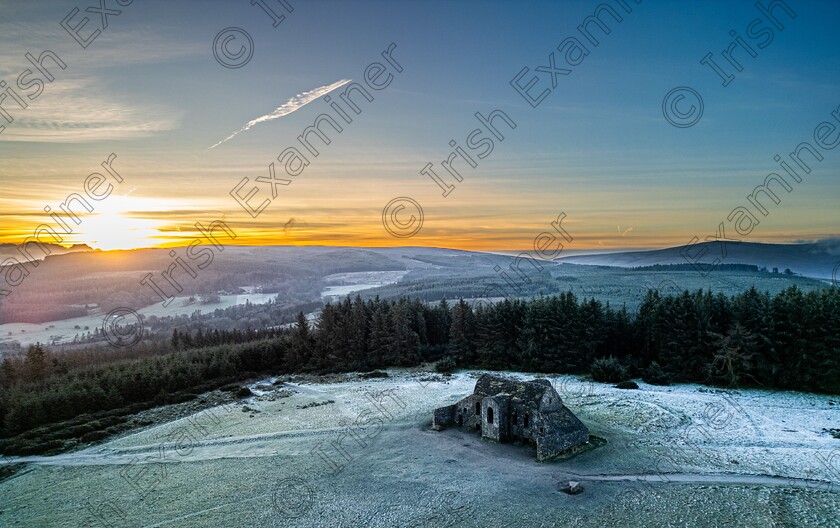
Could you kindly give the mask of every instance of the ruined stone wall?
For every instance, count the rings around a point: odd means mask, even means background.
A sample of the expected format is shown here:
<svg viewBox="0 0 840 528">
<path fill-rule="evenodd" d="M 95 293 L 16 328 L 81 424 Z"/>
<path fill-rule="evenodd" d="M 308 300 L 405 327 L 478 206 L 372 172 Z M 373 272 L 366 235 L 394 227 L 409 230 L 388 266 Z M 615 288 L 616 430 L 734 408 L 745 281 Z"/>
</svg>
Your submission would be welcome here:
<svg viewBox="0 0 840 528">
<path fill-rule="evenodd" d="M 579 445 L 589 441 L 589 431 L 570 411 L 566 410 L 562 418 L 553 414 L 542 416 L 538 419 L 539 428 L 535 431 L 537 444 L 537 459 L 541 461 L 555 457 Z"/>
<path fill-rule="evenodd" d="M 536 424 L 538 420 L 538 415 L 533 404 L 527 404 L 515 399 L 511 401 L 509 409 L 509 440 L 514 440 L 535 441 Z M 525 428 L 525 416 L 529 416 L 529 426 Z"/>
<path fill-rule="evenodd" d="M 489 439 L 497 441 L 506 441 L 508 438 L 508 431 L 509 409 L 510 397 L 507 395 L 496 395 L 498 396 L 485 397 L 482 402 L 482 436 Z M 488 424 L 488 410 L 493 409 L 493 422 Z"/>
<path fill-rule="evenodd" d="M 562 399 L 553 387 L 552 387 L 544 393 L 539 404 L 539 408 L 541 412 L 557 411 L 563 407 Z"/>
<path fill-rule="evenodd" d="M 432 428 L 436 430 L 439 430 L 443 428 L 452 426 L 456 424 L 455 417 L 455 413 L 456 409 L 455 405 L 450 405 L 448 406 L 435 409 L 433 417 Z"/>
<path fill-rule="evenodd" d="M 559 455 L 577 446 L 587 442 L 589 438 L 587 429 L 578 429 L 565 434 L 553 434 L 540 436 L 537 440 L 537 459 L 541 461 L 550 459 Z"/>
<path fill-rule="evenodd" d="M 482 416 L 484 409 L 482 404 L 481 411 L 478 415 L 475 408 L 476 403 L 481 404 L 483 397 L 476 395 L 470 395 L 460 401 L 454 405 L 454 412 L 453 421 L 454 425 L 464 427 L 470 430 L 481 430 Z"/>
</svg>

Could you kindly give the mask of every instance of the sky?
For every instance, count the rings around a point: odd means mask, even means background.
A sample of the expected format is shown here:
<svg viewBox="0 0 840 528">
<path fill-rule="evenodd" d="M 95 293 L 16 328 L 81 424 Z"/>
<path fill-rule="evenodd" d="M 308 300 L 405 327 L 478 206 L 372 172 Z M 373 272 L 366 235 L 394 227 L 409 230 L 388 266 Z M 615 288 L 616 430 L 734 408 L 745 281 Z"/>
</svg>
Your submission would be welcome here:
<svg viewBox="0 0 840 528">
<path fill-rule="evenodd" d="M 0 2 L 0 81 L 5 82 L 0 115 L 0 243 L 20 243 L 44 224 L 56 226 L 44 207 L 54 212 L 96 172 L 105 180 L 96 192 L 113 191 L 87 211 L 75 206 L 80 223 L 62 232 L 62 242 L 106 249 L 187 245 L 199 236 L 195 225 L 221 221 L 237 234 L 235 244 L 270 245 L 432 246 L 478 250 L 530 250 L 545 232 L 561 236 L 552 223 L 562 214 L 566 240 L 554 239 L 568 250 L 633 249 L 675 246 L 715 236 L 754 242 L 795 242 L 837 236 L 840 149 L 816 147 L 822 161 L 801 154 L 811 172 L 798 171 L 801 182 L 785 175 L 773 156 L 785 158 L 804 141 L 815 144 L 815 129 L 823 122 L 840 126 L 832 111 L 840 113 L 840 3 L 789 1 L 764 15 L 751 1 L 691 2 L 612 0 L 607 2 L 263 1 L 275 16 L 246 0 L 173 2 L 114 0 Z M 748 196 L 773 172 L 784 174 L 792 189 L 775 188 L 779 203 L 762 198 L 766 215 L 749 206 Z M 494 111 L 502 111 L 517 127 L 493 120 L 501 140 L 485 127 L 481 136 L 492 142 L 492 151 L 467 147 L 469 135 Z M 329 144 L 307 135 L 318 154 L 309 153 L 297 138 L 324 113 L 341 126 L 341 134 L 321 122 Z M 361 83 L 373 101 L 354 96 L 359 114 L 339 105 L 351 122 L 342 121 L 333 106 L 351 83 Z M 67 65 L 44 62 L 54 81 L 44 80 L 41 93 L 31 79 L 40 77 L 25 55 L 36 57 L 48 49 Z M 601 5 L 609 6 L 622 20 L 600 12 L 610 34 L 588 24 L 595 46 L 577 27 Z M 757 224 L 739 234 L 728 215 L 742 205 L 753 211 Z M 291 176 L 279 158 L 293 147 L 307 159 L 303 172 Z M 451 162 L 461 182 L 441 166 L 457 146 L 471 156 L 474 168 L 461 155 Z M 585 53 L 557 49 L 570 36 L 586 47 Z M 703 59 L 707 54 L 732 77 L 728 85 Z M 818 135 L 829 145 L 839 132 L 825 127 Z M 111 154 L 119 182 L 101 167 Z M 691 93 L 702 97 L 702 114 L 692 109 Z M 731 55 L 741 72 L 721 55 L 735 41 Z M 430 163 L 441 184 L 420 172 Z M 61 25 L 76 29 L 84 47 Z M 547 95 L 533 106 L 531 100 L 548 89 Z"/>
</svg>

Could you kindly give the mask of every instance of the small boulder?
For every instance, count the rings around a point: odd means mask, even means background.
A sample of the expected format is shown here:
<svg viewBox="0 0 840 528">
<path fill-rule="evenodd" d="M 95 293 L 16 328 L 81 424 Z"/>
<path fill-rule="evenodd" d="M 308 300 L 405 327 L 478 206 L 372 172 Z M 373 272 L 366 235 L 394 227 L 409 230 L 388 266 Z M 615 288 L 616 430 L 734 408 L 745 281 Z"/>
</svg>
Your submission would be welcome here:
<svg viewBox="0 0 840 528">
<path fill-rule="evenodd" d="M 579 482 L 575 481 L 569 481 L 568 485 L 561 487 L 561 491 L 571 495 L 575 495 L 583 492 L 584 488 L 580 484 Z"/>
<path fill-rule="evenodd" d="M 359 378 L 366 379 L 384 378 L 388 378 L 389 374 L 386 372 L 378 370 L 365 373 L 359 373 Z"/>
<path fill-rule="evenodd" d="M 629 380 L 625 381 L 623 381 L 615 385 L 615 388 L 624 389 L 637 389 L 639 388 L 637 383 L 633 381 Z"/>
</svg>

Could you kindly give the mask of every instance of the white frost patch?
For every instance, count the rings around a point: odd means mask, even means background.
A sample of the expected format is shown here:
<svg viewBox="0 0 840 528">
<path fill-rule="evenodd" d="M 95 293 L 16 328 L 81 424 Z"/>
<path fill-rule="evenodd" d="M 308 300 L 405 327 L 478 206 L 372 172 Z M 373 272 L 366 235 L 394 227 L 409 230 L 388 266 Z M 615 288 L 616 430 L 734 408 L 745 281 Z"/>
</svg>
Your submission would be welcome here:
<svg viewBox="0 0 840 528">
<path fill-rule="evenodd" d="M 398 282 L 408 273 L 408 269 L 399 271 L 377 271 L 351 272 L 334 274 L 324 277 L 327 286 L 321 294 L 322 299 L 337 299 L 356 292 Z"/>
</svg>

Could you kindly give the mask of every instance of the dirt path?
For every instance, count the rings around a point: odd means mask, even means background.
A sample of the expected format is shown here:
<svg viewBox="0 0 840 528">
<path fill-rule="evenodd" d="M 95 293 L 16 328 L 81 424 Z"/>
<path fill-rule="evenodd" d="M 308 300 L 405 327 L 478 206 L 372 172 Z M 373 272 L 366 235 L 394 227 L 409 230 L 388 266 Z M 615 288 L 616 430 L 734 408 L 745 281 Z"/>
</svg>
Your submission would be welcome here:
<svg viewBox="0 0 840 528">
<path fill-rule="evenodd" d="M 278 440 L 289 439 L 308 438 L 340 433 L 345 428 L 329 428 L 313 430 L 299 430 L 219 439 L 177 444 L 169 442 L 121 448 L 111 448 L 99 447 L 72 453 L 50 456 L 10 457 L 0 461 L 1 464 L 24 463 L 51 466 L 88 466 L 148 463 L 170 463 L 231 458 L 274 456 L 281 445 Z"/>
<path fill-rule="evenodd" d="M 712 484 L 735 485 L 754 485 L 776 487 L 790 487 L 812 489 L 818 489 L 835 492 L 840 492 L 840 483 L 836 482 L 798 478 L 792 478 L 762 475 L 713 474 L 671 473 L 667 474 L 606 475 L 592 475 L 570 474 L 571 479 L 583 481 L 634 481 L 652 484 Z"/>
<path fill-rule="evenodd" d="M 159 528 L 170 524 L 184 521 L 210 513 L 214 511 L 227 509 L 233 506 L 240 506 L 244 504 L 265 500 L 270 497 L 273 493 L 267 493 L 247 499 L 243 499 L 228 503 L 221 504 L 213 507 L 204 509 L 156 523 L 144 526 L 141 528 Z"/>
</svg>

